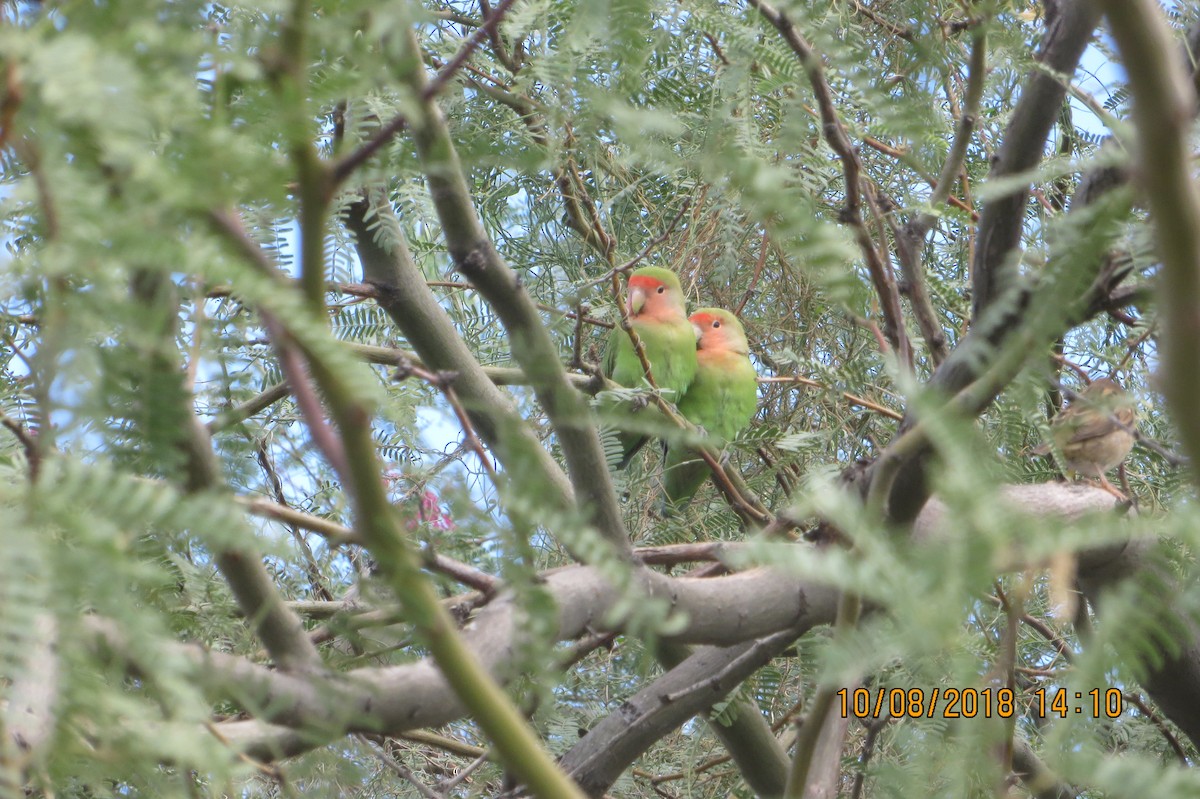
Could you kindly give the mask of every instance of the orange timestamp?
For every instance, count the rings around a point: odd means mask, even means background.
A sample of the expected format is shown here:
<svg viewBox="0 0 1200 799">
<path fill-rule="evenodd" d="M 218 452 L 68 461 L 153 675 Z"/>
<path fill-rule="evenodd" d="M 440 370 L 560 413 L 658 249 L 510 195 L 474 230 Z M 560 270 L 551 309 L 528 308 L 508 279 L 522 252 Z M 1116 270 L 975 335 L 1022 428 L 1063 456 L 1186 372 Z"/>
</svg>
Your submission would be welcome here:
<svg viewBox="0 0 1200 799">
<path fill-rule="evenodd" d="M 842 688 L 835 695 L 839 699 L 842 718 L 880 718 L 886 715 L 899 718 L 973 718 L 980 716 L 987 718 L 1012 718 L 1016 711 L 1015 693 L 1011 688 L 957 688 L 909 689 L 880 687 L 873 689 L 859 687 L 853 690 Z"/>
<path fill-rule="evenodd" d="M 1123 711 L 1124 695 L 1118 688 L 1110 688 L 1103 690 L 1094 688 L 1086 692 L 1076 691 L 1070 694 L 1065 688 L 1061 688 L 1048 699 L 1048 691 L 1044 688 L 1039 688 L 1031 692 L 1033 700 L 1030 710 L 1035 710 L 1038 716 L 1045 718 L 1047 713 L 1056 714 L 1062 719 L 1070 715 L 1083 715 L 1088 714 L 1095 719 L 1104 718 L 1117 719 Z"/>
</svg>

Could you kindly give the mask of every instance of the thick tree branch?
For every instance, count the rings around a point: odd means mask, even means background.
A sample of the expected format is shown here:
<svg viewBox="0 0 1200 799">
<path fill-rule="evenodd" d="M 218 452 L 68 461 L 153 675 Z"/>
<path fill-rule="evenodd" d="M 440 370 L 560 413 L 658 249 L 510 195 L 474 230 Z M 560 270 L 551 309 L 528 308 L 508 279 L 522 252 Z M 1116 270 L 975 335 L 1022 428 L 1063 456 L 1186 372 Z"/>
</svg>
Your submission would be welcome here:
<svg viewBox="0 0 1200 799">
<path fill-rule="evenodd" d="M 1013 767 L 1016 774 L 1035 799 L 1074 799 L 1080 794 L 1069 785 L 1059 779 L 1040 759 L 1026 740 L 1016 740 L 1013 752 Z"/>
<path fill-rule="evenodd" d="M 402 331 L 424 364 L 434 370 L 455 372 L 455 388 L 477 432 L 507 468 L 519 472 L 543 487 L 544 499 L 562 512 L 573 506 L 573 490 L 567 478 L 516 410 L 512 400 L 493 383 L 460 337 L 454 324 L 425 284 L 424 277 L 412 259 L 391 208 L 381 201 L 372 204 L 365 198 L 350 204 L 345 222 L 355 236 L 365 280 L 376 288 L 378 302 Z M 390 353 L 362 351 L 370 357 L 391 358 Z M 378 228 L 368 221 L 378 219 Z"/>
<path fill-rule="evenodd" d="M 478 217 L 442 113 L 431 97 L 423 101 L 421 119 L 414 124 L 415 139 L 450 254 L 458 268 L 478 289 L 498 315 L 507 332 L 515 359 L 530 377 L 535 394 L 557 432 L 577 501 L 598 531 L 618 551 L 628 552 L 628 541 L 596 427 L 585 401 L 567 380 L 556 349 L 519 277 L 512 271 L 490 242 Z M 413 88 L 423 97 L 427 79 L 420 67 L 408 75 Z M 411 52 L 419 52 L 415 36 L 410 34 L 408 44 Z"/>
<path fill-rule="evenodd" d="M 759 795 L 768 797 L 780 795 L 785 788 L 789 761 L 786 752 L 754 701 L 750 699 L 737 698 L 723 715 L 732 716 L 728 721 L 708 719 L 708 726 L 726 749 L 749 788 Z M 663 665 L 671 669 L 679 667 L 698 653 L 683 645 L 664 643 L 659 646 L 656 656 Z"/>
<path fill-rule="evenodd" d="M 198 676 L 210 690 L 255 711 L 262 721 L 308 729 L 309 737 L 302 751 L 349 732 L 399 733 L 405 730 L 443 724 L 463 716 L 464 707 L 431 659 L 404 666 L 362 668 L 340 675 L 323 673 L 304 675 L 275 671 L 231 655 L 207 651 L 196 645 L 172 644 L 198 668 Z M 831 587 L 801 583 L 791 576 L 759 570 L 712 579 L 671 578 L 645 570 L 640 573 L 640 588 L 655 601 L 668 601 L 690 619 L 676 639 L 713 646 L 730 646 L 785 630 L 792 637 L 832 619 L 837 593 Z M 623 597 L 592 567 L 573 567 L 546 575 L 544 585 L 558 608 L 558 639 L 567 641 L 591 630 L 605 630 L 609 610 Z M 500 679 L 514 678 L 515 642 L 520 641 L 527 623 L 518 602 L 508 594 L 482 609 L 463 635 L 481 662 Z M 264 735 L 248 753 L 257 759 L 273 759 L 270 730 L 263 730 Z M 711 669 L 688 681 L 684 688 L 714 675 Z M 218 725 L 220 730 L 246 728 L 239 722 Z M 735 686 L 744 675 L 731 673 Z M 127 650 L 117 645 L 111 647 L 119 654 Z"/>
<path fill-rule="evenodd" d="M 634 760 L 665 735 L 726 696 L 755 671 L 789 646 L 797 635 L 792 631 L 785 631 L 759 640 L 723 648 L 704 647 L 621 703 L 620 709 L 600 721 L 562 758 L 562 765 L 592 797 L 602 796 Z M 760 774 L 764 786 L 755 790 L 769 796 L 777 795 L 780 787 L 772 774 Z"/>
<path fill-rule="evenodd" d="M 0 706 L 0 764 L 4 766 L 6 780 L 14 772 L 24 770 L 41 755 L 53 738 L 63 690 L 64 664 L 60 651 L 62 647 L 60 626 L 56 615 L 48 610 L 38 610 L 21 624 L 27 627 L 18 636 L 11 633 L 10 654 L 6 657 L 4 702 Z"/>
<path fill-rule="evenodd" d="M 948 394 L 957 394 L 977 380 L 993 360 L 998 349 L 1011 345 L 1011 336 L 1027 334 L 1035 284 L 1023 286 L 1015 285 L 1004 303 L 996 303 L 989 313 L 977 320 L 971 332 L 934 374 L 929 385 Z M 1097 275 L 1079 302 L 1064 315 L 1059 310 L 1052 323 L 1043 324 L 1042 337 L 1051 341 L 1071 327 L 1108 307 L 1114 288 L 1129 274 L 1132 267 L 1129 259 L 1110 256 L 1100 259 Z M 912 446 L 901 462 L 886 466 L 896 477 L 887 506 L 893 520 L 902 523 L 912 519 L 928 497 L 925 472 L 929 449 Z M 1085 175 L 1071 204 L 1071 215 L 1077 214 L 1098 205 L 1100 201 L 1125 185 L 1129 177 L 1126 171 L 1111 167 L 1099 167 Z M 978 413 L 994 398 L 995 393 L 977 390 L 973 399 L 961 408 L 964 412 Z M 918 423 L 910 413 L 901 427 L 902 434 Z M 863 474 L 862 486 L 869 485 L 876 469 Z M 997 393 L 1006 381 L 998 378 L 992 382 Z M 1047 63 L 1061 59 L 1060 55 L 1044 59 Z M 1061 301 L 1071 304 L 1071 298 L 1062 296 Z M 1019 229 L 1021 214 L 1013 222 Z M 889 460 L 890 455 L 879 459 L 881 463 Z M 1030 348 L 1040 346 L 1030 341 Z"/>
<path fill-rule="evenodd" d="M 924 475 L 932 451 L 927 436 L 928 428 L 941 414 L 956 414 L 971 418 L 984 410 L 1023 367 L 1032 353 L 1040 352 L 1070 327 L 1079 322 L 1097 294 L 1108 290 L 1112 276 L 1099 251 L 1106 243 L 1088 217 L 1080 217 L 1081 222 L 1066 239 L 1074 242 L 1055 255 L 1055 277 L 1037 284 L 1036 298 L 1033 286 L 1022 289 L 1012 307 L 995 308 L 960 344 L 932 377 L 930 387 L 951 395 L 936 411 L 928 412 L 929 421 L 909 410 L 896 437 L 869 468 L 853 478 L 865 497 L 888 497 L 878 505 L 892 522 L 908 524 L 929 497 Z M 1128 193 L 1110 198 L 1109 213 L 1127 211 Z M 1088 287 L 1083 286 L 1092 258 L 1103 267 Z"/>
<path fill-rule="evenodd" d="M 1176 51 L 1158 4 L 1147 0 L 1103 0 L 1098 4 L 1104 9 L 1127 68 L 1134 97 L 1133 115 L 1138 137 L 1138 178 L 1147 195 L 1162 261 L 1162 300 L 1166 327 L 1165 390 L 1184 444 L 1194 463 L 1200 452 L 1200 418 L 1193 411 L 1194 399 L 1200 388 L 1200 322 L 1195 300 L 1200 294 L 1200 199 L 1192 174 L 1189 137 L 1197 107 L 1195 69 L 1190 82 L 1174 55 Z M 1194 745 L 1200 745 L 1200 637 L 1192 623 L 1178 618 L 1174 627 L 1188 630 L 1184 646 L 1147 661 L 1149 673 L 1143 683 L 1165 714 L 1187 734 Z M 1169 608 L 1170 571 L 1154 560 L 1152 550 L 1145 544 L 1119 551 L 1105 574 L 1092 573 L 1080 581 L 1086 593 L 1095 601 L 1103 588 L 1118 579 L 1141 574 L 1151 578 L 1144 583 L 1159 587 L 1158 601 Z M 1189 44 L 1196 42 L 1198 25 L 1189 37 Z"/>
<path fill-rule="evenodd" d="M 343 675 L 281 673 L 229 655 L 207 652 L 198 646 L 181 644 L 211 690 L 256 712 L 256 722 L 233 721 L 217 725 L 221 733 L 256 758 L 268 760 L 305 751 L 349 732 L 392 733 L 450 722 L 465 713 L 462 705 L 432 660 L 402 666 L 355 669 Z M 685 622 L 670 641 L 718 647 L 734 647 L 784 630 L 793 636 L 833 620 L 838 594 L 834 587 L 800 580 L 785 572 L 763 569 L 713 578 L 675 578 L 639 569 L 635 589 L 649 601 L 667 601 Z M 542 584 L 557 608 L 557 639 L 567 641 L 591 632 L 618 631 L 621 627 L 611 625 L 610 611 L 625 595 L 592 567 L 572 567 L 545 574 Z M 504 594 L 482 609 L 464 632 L 467 643 L 490 672 L 503 680 L 514 677 L 515 646 L 527 624 L 521 604 L 511 595 Z M 1045 484 L 1009 487 L 1005 493 L 1012 505 L 1033 516 L 1055 516 L 1070 522 L 1090 513 L 1112 511 L 1114 498 L 1098 488 Z M 916 525 L 917 540 L 937 547 L 938 537 L 954 533 L 944 528 L 942 503 L 933 500 Z M 1081 575 L 1095 571 L 1099 580 L 1113 573 L 1113 547 L 1081 553 Z M 279 728 L 277 724 L 298 728 L 300 732 Z M 1012 569 L 1028 566 L 1014 561 Z"/>
<path fill-rule="evenodd" d="M 1161 302 L 1164 310 L 1165 390 L 1185 450 L 1195 463 L 1200 456 L 1200 416 L 1194 412 L 1195 397 L 1200 396 L 1200 314 L 1195 301 L 1200 295 L 1200 196 L 1193 176 L 1190 137 L 1197 108 L 1197 92 L 1176 56 L 1176 47 L 1157 3 L 1146 0 L 1103 0 L 1098 4 L 1104 8 L 1127 69 L 1134 97 L 1133 117 L 1138 136 L 1138 179 L 1148 199 L 1156 242 L 1163 262 Z"/>
<path fill-rule="evenodd" d="M 349 463 L 348 488 L 354 503 L 356 526 L 431 654 L 442 677 L 452 686 L 453 695 L 469 709 L 471 715 L 493 742 L 500 757 L 523 780 L 534 794 L 544 799 L 580 796 L 576 788 L 555 766 L 520 712 L 489 674 L 485 666 L 457 632 L 452 618 L 441 602 L 431 582 L 421 573 L 419 557 L 404 535 L 399 515 L 389 502 L 380 477 L 380 466 L 370 432 L 368 410 L 316 359 L 310 363 L 343 439 Z M 369 703 L 361 712 L 371 711 Z"/>
<path fill-rule="evenodd" d="M 1092 0 L 1063 0 L 1047 30 L 1037 60 L 1049 70 L 1034 70 L 1030 74 L 1004 134 L 997 159 L 989 177 L 995 179 L 1028 171 L 1040 161 L 1046 139 L 1059 114 L 1067 86 L 1054 73 L 1071 76 L 1099 21 L 1099 12 Z M 1029 191 L 1025 187 L 1006 196 L 993 198 L 985 205 L 979 221 L 975 256 L 972 266 L 973 318 L 978 324 L 985 309 L 1014 288 L 1018 274 L 1018 254 Z"/>
<path fill-rule="evenodd" d="M 319 336 L 300 327 L 310 321 L 301 314 L 282 329 L 302 352 L 338 430 L 346 462 L 341 477 L 352 501 L 356 528 L 397 597 L 455 697 L 463 702 L 476 722 L 493 741 L 500 757 L 521 777 L 536 795 L 551 798 L 580 796 L 576 788 L 553 763 L 519 711 L 491 677 L 474 653 L 463 641 L 430 580 L 422 573 L 419 556 L 404 533 L 400 512 L 391 505 L 380 476 L 381 470 L 370 427 L 372 409 L 361 399 L 350 381 L 354 376 L 339 370 L 340 363 L 331 361 Z M 238 235 L 240 226 L 229 214 L 214 214 L 213 219 L 237 246 L 248 263 L 269 275 L 279 275 L 267 254 L 245 235 Z"/>
</svg>

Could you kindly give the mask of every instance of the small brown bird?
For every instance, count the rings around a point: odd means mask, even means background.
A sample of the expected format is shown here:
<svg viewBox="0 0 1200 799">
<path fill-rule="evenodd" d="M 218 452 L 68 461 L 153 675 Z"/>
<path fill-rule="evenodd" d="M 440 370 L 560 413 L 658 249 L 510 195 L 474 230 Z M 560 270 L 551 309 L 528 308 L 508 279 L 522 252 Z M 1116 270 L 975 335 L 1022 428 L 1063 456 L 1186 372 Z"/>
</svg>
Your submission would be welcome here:
<svg viewBox="0 0 1200 799">
<path fill-rule="evenodd" d="M 1105 473 L 1123 462 L 1131 450 L 1135 439 L 1134 428 L 1136 421 L 1135 407 L 1130 397 L 1114 379 L 1104 378 L 1094 381 L 1062 412 L 1052 420 L 1051 429 L 1054 444 L 1064 457 L 1069 478 L 1076 475 L 1098 478 L 1103 488 L 1123 500 L 1127 499 L 1106 480 Z M 1049 454 L 1050 448 L 1047 444 L 1034 450 L 1034 454 Z"/>
</svg>

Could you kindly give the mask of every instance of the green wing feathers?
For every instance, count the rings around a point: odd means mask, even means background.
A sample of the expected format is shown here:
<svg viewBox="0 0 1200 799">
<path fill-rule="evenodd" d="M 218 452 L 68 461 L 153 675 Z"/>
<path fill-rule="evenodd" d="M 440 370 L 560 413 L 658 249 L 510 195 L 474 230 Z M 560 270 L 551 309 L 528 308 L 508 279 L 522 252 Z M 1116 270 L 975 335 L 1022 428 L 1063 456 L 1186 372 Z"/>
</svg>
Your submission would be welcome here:
<svg viewBox="0 0 1200 799">
<path fill-rule="evenodd" d="M 669 400 L 678 403 L 696 376 L 696 333 L 685 312 L 682 291 L 677 277 L 668 270 L 656 267 L 644 267 L 633 272 L 629 280 L 627 312 L 633 329 L 642 343 L 656 385 Z M 660 426 L 667 421 L 652 407 L 637 408 L 630 404 L 614 404 L 607 408 L 612 426 L 618 428 L 623 454 L 619 465 L 623 468 L 646 441 L 648 427 Z M 609 335 L 604 356 L 605 373 L 616 383 L 631 388 L 645 385 L 645 371 L 628 333 L 618 327 Z"/>
<path fill-rule="evenodd" d="M 692 321 L 702 329 L 696 377 L 678 405 L 680 412 L 691 422 L 706 432 L 715 448 L 719 449 L 732 440 L 750 423 L 757 409 L 756 373 L 748 355 L 744 332 L 733 314 L 717 309 L 702 309 L 693 314 Z M 664 469 L 664 494 L 666 510 L 676 510 L 686 505 L 710 474 L 709 468 L 694 448 L 680 442 L 668 445 Z"/>
<path fill-rule="evenodd" d="M 636 324 L 635 328 L 642 342 L 656 383 L 667 399 L 678 403 L 696 376 L 695 334 L 691 324 L 684 319 L 681 324 L 654 323 Z M 618 466 L 623 469 L 647 441 L 646 427 L 666 424 L 667 420 L 652 406 L 636 408 L 627 402 L 611 409 L 613 413 L 623 416 L 634 426 L 643 430 L 622 430 L 618 435 L 624 452 Z M 644 386 L 644 370 L 627 333 L 617 328 L 610 337 L 608 349 L 611 353 L 612 370 L 609 376 L 614 382 L 627 387 Z"/>
</svg>

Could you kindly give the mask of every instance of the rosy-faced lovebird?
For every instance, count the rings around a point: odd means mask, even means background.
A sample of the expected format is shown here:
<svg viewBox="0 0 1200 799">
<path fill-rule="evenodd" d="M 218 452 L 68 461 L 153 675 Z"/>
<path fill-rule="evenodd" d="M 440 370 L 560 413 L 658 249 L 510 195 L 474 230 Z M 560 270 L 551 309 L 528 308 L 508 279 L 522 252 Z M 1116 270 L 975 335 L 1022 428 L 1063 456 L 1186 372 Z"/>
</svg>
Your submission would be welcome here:
<svg viewBox="0 0 1200 799">
<path fill-rule="evenodd" d="M 628 283 L 626 311 L 632 327 L 642 342 L 654 381 L 667 399 L 678 403 L 693 380 L 697 370 L 696 333 L 686 314 L 683 291 L 677 276 L 667 269 L 658 267 L 643 267 L 632 272 Z M 645 372 L 627 332 L 617 327 L 609 336 L 604 359 L 604 369 L 607 376 L 620 385 L 631 388 L 644 385 Z M 625 466 L 645 441 L 645 432 L 625 431 L 620 434 L 623 455 L 621 465 Z M 661 415 L 647 409 L 638 414 L 642 428 L 647 423 L 662 422 Z M 626 405 L 620 407 L 622 412 L 635 413 Z"/>
<path fill-rule="evenodd" d="M 748 342 L 742 325 L 732 313 L 718 308 L 702 308 L 691 315 L 690 320 L 697 330 L 698 340 L 696 377 L 677 406 L 683 416 L 706 432 L 714 448 L 719 450 L 749 424 L 757 409 L 756 373 L 748 355 Z M 664 469 L 664 512 L 678 510 L 687 504 L 711 472 L 696 450 L 681 442 L 668 445 Z"/>
</svg>

